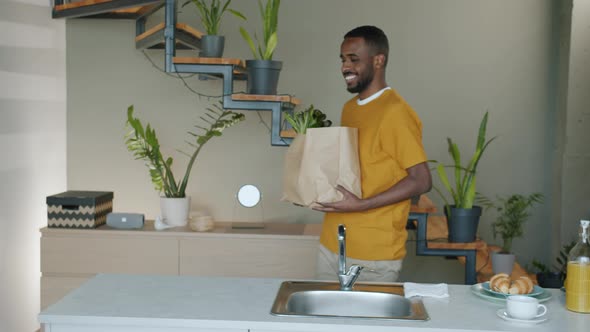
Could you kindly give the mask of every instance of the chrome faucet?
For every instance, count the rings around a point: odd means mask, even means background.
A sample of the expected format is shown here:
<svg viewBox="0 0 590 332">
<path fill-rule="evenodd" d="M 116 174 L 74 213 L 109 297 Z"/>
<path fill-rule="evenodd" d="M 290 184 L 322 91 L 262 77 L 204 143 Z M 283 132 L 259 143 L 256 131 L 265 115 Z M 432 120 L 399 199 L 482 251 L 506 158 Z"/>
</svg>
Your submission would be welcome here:
<svg viewBox="0 0 590 332">
<path fill-rule="evenodd" d="M 347 272 L 346 267 L 346 229 L 344 225 L 340 224 L 338 227 L 339 256 L 339 265 L 338 276 L 341 290 L 348 291 L 346 290 L 351 290 L 355 282 L 359 276 L 361 271 L 364 267 L 354 264 L 353 264 Z"/>
</svg>

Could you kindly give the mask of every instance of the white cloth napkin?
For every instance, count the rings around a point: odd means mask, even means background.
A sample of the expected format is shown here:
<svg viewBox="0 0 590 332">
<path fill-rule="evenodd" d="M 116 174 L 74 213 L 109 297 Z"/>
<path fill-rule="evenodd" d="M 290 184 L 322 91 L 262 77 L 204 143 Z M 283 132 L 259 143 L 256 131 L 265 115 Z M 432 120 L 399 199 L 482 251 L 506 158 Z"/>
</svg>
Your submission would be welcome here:
<svg viewBox="0 0 590 332">
<path fill-rule="evenodd" d="M 449 297 L 448 289 L 448 285 L 446 283 L 434 284 L 423 284 L 408 282 L 404 282 L 404 289 L 405 297 L 407 298 L 415 296 L 431 297 L 438 298 L 445 298 Z"/>
</svg>

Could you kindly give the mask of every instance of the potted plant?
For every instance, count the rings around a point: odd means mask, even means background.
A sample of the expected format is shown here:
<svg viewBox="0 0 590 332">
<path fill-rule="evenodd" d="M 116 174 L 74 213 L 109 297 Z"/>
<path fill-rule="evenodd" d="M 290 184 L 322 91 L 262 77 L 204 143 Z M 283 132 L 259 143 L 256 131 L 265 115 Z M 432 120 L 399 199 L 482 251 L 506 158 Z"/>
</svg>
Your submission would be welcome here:
<svg viewBox="0 0 590 332">
<path fill-rule="evenodd" d="M 260 0 L 258 0 L 259 9 L 262 20 L 262 27 L 263 37 L 260 41 L 255 33 L 255 39 L 258 45 L 256 46 L 250 34 L 242 27 L 240 29 L 241 34 L 251 49 L 254 59 L 250 60 L 246 60 L 246 68 L 248 76 L 247 87 L 248 94 L 274 95 L 277 93 L 277 89 L 280 71 L 282 67 L 282 62 L 273 60 L 273 55 L 278 42 L 277 30 L 278 24 L 278 16 L 280 4 L 280 0 L 268 0 L 264 6 Z"/>
<path fill-rule="evenodd" d="M 161 152 L 156 132 L 149 123 L 144 127 L 139 119 L 133 116 L 134 108 L 132 104 L 128 109 L 126 127 L 129 131 L 125 136 L 125 141 L 127 148 L 133 155 L 137 159 L 145 161 L 150 173 L 151 180 L 156 190 L 164 195 L 161 199 L 161 216 L 167 224 L 175 226 L 186 225 L 190 208 L 190 198 L 186 194 L 186 190 L 191 171 L 197 156 L 205 144 L 212 138 L 221 135 L 223 130 L 236 124 L 246 118 L 243 114 L 225 110 L 216 104 L 215 109 L 207 108 L 207 113 L 200 117 L 206 126 L 195 125 L 200 133 L 193 131 L 187 133 L 193 138 L 189 144 L 193 151 L 185 154 L 190 158 L 182 179 L 175 177 L 172 170 L 173 158 L 164 156 Z"/>
<path fill-rule="evenodd" d="M 573 241 L 563 246 L 555 260 L 556 263 L 551 267 L 549 267 L 543 263 L 535 259 L 532 262 L 532 268 L 528 268 L 536 273 L 537 281 L 540 287 L 547 288 L 561 288 L 563 285 L 566 277 L 568 258 L 569 253 L 576 243 L 576 241 Z"/>
<path fill-rule="evenodd" d="M 223 5 L 220 0 L 198 0 L 191 0 L 184 3 L 183 7 L 192 2 L 196 7 L 200 15 L 202 25 L 205 29 L 206 33 L 201 39 L 201 48 L 200 57 L 222 57 L 224 48 L 225 37 L 218 34 L 222 17 L 227 12 L 246 21 L 246 17 L 240 12 L 230 8 L 229 6 L 232 0 L 227 0 Z"/>
<path fill-rule="evenodd" d="M 492 253 L 492 269 L 494 274 L 503 273 L 511 274 L 515 258 L 512 248 L 513 239 L 522 237 L 524 232 L 523 228 L 524 224 L 531 214 L 530 209 L 536 203 L 541 203 L 544 196 L 540 193 L 534 193 L 527 196 L 519 194 L 515 194 L 505 197 L 498 197 L 498 203 L 492 204 L 499 214 L 495 221 L 492 224 L 493 235 L 495 240 L 499 235 L 502 239 L 501 251 Z"/>
<path fill-rule="evenodd" d="M 476 194 L 476 175 L 478 163 L 487 147 L 496 137 L 486 141 L 486 132 L 487 128 L 488 112 L 486 112 L 480 124 L 475 152 L 467 165 L 463 167 L 458 146 L 451 138 L 447 138 L 448 146 L 448 151 L 454 162 L 452 165 L 446 165 L 437 162 L 436 170 L 444 187 L 453 200 L 453 204 L 449 203 L 445 196 L 438 187 L 434 187 L 444 201 L 444 211 L 447 218 L 449 237 L 449 242 L 473 242 L 476 237 L 477 229 L 482 210 L 480 206 L 474 205 Z M 452 186 L 446 173 L 445 168 L 452 168 L 454 176 L 454 186 Z"/>
</svg>

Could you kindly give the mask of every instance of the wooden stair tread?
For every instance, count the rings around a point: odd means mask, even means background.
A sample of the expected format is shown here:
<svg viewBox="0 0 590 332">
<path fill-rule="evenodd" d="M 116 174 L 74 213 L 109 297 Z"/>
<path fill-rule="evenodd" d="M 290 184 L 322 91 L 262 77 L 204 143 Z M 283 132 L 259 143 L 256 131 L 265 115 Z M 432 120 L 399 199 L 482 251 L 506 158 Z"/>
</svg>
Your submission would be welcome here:
<svg viewBox="0 0 590 332">
<path fill-rule="evenodd" d="M 293 104 L 294 105 L 298 105 L 302 102 L 298 98 L 287 95 L 261 95 L 245 94 L 232 94 L 232 100 L 251 101 L 276 101 Z"/>
<path fill-rule="evenodd" d="M 102 4 L 109 3 L 114 3 L 118 0 L 82 0 L 84 1 L 79 1 L 67 3 L 62 4 L 54 6 L 54 10 L 59 11 L 77 8 L 85 7 Z M 137 6 L 111 10 L 116 13 L 138 13 L 144 8 L 149 6 Z M 158 2 L 158 0 L 145 1 L 151 3 Z"/>
<path fill-rule="evenodd" d="M 83 0 L 85 1 L 80 1 L 68 3 L 61 4 L 54 7 L 55 10 L 63 10 L 76 8 L 85 6 L 89 6 L 114 1 L 112 0 Z"/>
<path fill-rule="evenodd" d="M 218 58 L 196 57 L 173 57 L 173 64 L 193 64 L 197 65 L 201 64 L 224 65 L 232 65 L 236 66 L 240 69 L 245 70 L 245 65 L 244 61 L 240 59 L 230 58 Z"/>
<path fill-rule="evenodd" d="M 141 34 L 135 37 L 135 41 L 138 42 L 152 35 L 165 29 L 165 24 L 166 23 L 162 22 L 147 30 Z M 196 29 L 193 28 L 183 23 L 176 23 L 176 29 L 187 33 L 200 40 L 204 34 Z M 173 58 L 176 59 L 178 58 Z"/>
<path fill-rule="evenodd" d="M 137 6 L 139 7 L 135 7 L 123 9 L 114 10 L 113 13 L 122 14 L 137 14 L 144 8 L 148 6 Z"/>
<path fill-rule="evenodd" d="M 466 250 L 478 250 L 486 247 L 488 245 L 484 241 L 480 240 L 476 240 L 475 242 L 465 243 L 454 243 L 450 242 L 446 239 L 442 239 L 438 240 L 429 240 L 427 243 L 427 249 L 443 249 Z"/>
<path fill-rule="evenodd" d="M 164 0 L 84 0 L 56 5 L 52 9 L 52 13 L 53 18 L 65 18 L 86 17 L 99 18 L 122 19 L 136 19 L 141 16 L 155 12 L 164 5 Z"/>
<path fill-rule="evenodd" d="M 297 134 L 294 129 L 290 129 L 286 130 L 282 130 L 280 133 L 280 136 L 284 138 L 295 138 Z"/>
</svg>

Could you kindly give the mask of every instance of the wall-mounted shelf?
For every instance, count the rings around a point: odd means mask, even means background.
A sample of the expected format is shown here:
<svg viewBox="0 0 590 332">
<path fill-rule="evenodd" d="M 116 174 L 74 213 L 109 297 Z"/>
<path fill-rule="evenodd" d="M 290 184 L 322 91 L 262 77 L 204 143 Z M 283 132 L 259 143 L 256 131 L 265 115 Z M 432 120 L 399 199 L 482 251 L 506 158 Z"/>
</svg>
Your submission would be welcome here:
<svg viewBox="0 0 590 332">
<path fill-rule="evenodd" d="M 255 95 L 239 93 L 235 93 L 233 85 L 235 81 L 243 81 L 248 79 L 244 61 L 239 59 L 225 58 L 176 57 L 176 49 L 200 49 L 203 33 L 183 23 L 176 23 L 177 0 L 86 0 L 66 3 L 62 0 L 56 0 L 52 12 L 53 18 L 73 18 L 77 17 L 96 18 L 131 18 L 136 20 L 136 32 L 135 43 L 137 49 L 165 49 L 165 71 L 172 73 L 190 73 L 199 74 L 199 78 L 223 80 L 222 102 L 224 109 L 263 111 L 272 111 L 271 144 L 277 146 L 288 146 L 295 135 L 292 131 L 281 131 L 282 123 L 282 115 L 284 111 L 291 112 L 302 101 L 289 95 Z M 165 21 L 146 30 L 147 17 L 163 7 L 165 11 Z"/>
<path fill-rule="evenodd" d="M 210 66 L 217 65 L 229 65 L 233 66 L 233 77 L 234 81 L 243 81 L 247 80 L 247 75 L 244 61 L 240 59 L 230 58 L 215 58 L 193 57 L 174 57 L 172 62 L 176 65 L 192 65 L 190 66 L 206 65 Z M 201 73 L 210 78 L 217 78 L 215 79 L 223 78 L 223 75 L 216 73 Z"/>
<path fill-rule="evenodd" d="M 165 45 L 165 23 L 162 22 L 140 34 L 135 37 L 136 49 L 164 49 Z M 204 34 L 201 32 L 183 23 L 177 23 L 176 26 L 175 33 L 176 49 L 199 49 L 201 45 L 201 39 Z"/>
<path fill-rule="evenodd" d="M 263 111 L 272 111 L 271 144 L 277 146 L 288 146 L 292 139 L 281 137 L 280 132 L 282 121 L 282 112 L 291 110 L 302 101 L 289 95 L 255 95 L 239 93 L 234 93 L 233 88 L 234 81 L 242 75 L 245 75 L 244 61 L 239 59 L 223 58 L 199 58 L 173 57 L 172 60 L 171 72 L 204 74 L 213 76 L 223 78 L 223 92 L 222 97 L 223 103 L 223 107 L 227 109 Z"/>
<path fill-rule="evenodd" d="M 165 0 L 88 0 L 66 3 L 62 0 L 55 0 L 55 5 L 52 11 L 52 18 L 71 18 L 82 17 L 105 18 L 133 19 L 148 15 L 164 6 Z"/>
</svg>

